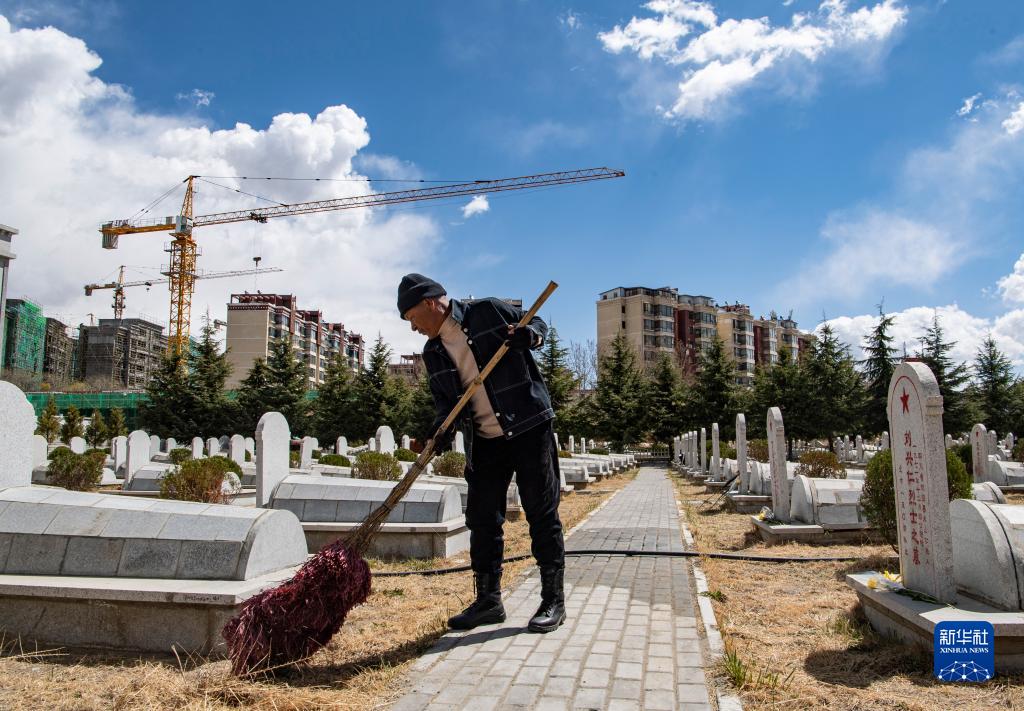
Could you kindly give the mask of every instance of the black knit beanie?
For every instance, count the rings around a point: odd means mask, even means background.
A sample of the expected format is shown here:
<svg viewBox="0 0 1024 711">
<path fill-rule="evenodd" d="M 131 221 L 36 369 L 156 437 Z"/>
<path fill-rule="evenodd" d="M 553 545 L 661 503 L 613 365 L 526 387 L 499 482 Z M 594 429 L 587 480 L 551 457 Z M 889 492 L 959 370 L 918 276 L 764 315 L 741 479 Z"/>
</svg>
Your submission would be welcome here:
<svg viewBox="0 0 1024 711">
<path fill-rule="evenodd" d="M 446 290 L 436 281 L 417 273 L 404 275 L 398 288 L 397 304 L 400 316 L 404 318 L 404 314 L 424 299 L 446 295 Z"/>
</svg>

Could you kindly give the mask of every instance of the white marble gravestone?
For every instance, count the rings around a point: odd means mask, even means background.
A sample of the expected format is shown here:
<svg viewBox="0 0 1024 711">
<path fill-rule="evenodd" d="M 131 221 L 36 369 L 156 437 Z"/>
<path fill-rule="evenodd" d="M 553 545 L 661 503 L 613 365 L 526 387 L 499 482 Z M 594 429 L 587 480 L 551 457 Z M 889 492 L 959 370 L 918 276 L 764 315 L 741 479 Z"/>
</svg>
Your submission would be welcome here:
<svg viewBox="0 0 1024 711">
<path fill-rule="evenodd" d="M 864 463 L 864 449 L 863 440 L 862 436 L 858 434 L 855 440 L 855 457 L 857 463 Z"/>
<path fill-rule="evenodd" d="M 245 463 L 245 440 L 240 434 L 235 434 L 230 437 L 228 448 L 230 459 L 241 466 Z"/>
<path fill-rule="evenodd" d="M 570 434 L 568 438 L 568 450 L 571 454 L 575 454 L 575 436 Z"/>
<path fill-rule="evenodd" d="M 37 423 L 34 409 L 20 389 L 6 381 L 0 381 L 0 454 L 0 489 L 19 486 L 30 486 L 32 477 L 32 439 Z"/>
<path fill-rule="evenodd" d="M 336 439 L 335 453 L 344 456 L 348 456 L 349 449 L 346 437 L 341 436 Z"/>
<path fill-rule="evenodd" d="M 888 416 L 891 433 L 900 562 L 904 585 L 909 589 L 927 594 L 942 602 L 954 603 L 956 599 L 946 463 L 942 425 L 943 402 L 936 379 L 927 366 L 918 361 L 898 364 L 889 385 Z"/>
<path fill-rule="evenodd" d="M 143 430 L 135 430 L 129 434 L 127 441 L 126 454 L 125 474 L 124 478 L 126 485 L 134 475 L 140 468 L 149 463 L 151 442 L 149 437 Z"/>
<path fill-rule="evenodd" d="M 712 446 L 711 473 L 711 479 L 718 480 L 722 477 L 720 456 L 719 427 L 718 422 L 712 424 Z"/>
<path fill-rule="evenodd" d="M 206 440 L 206 448 L 207 456 L 213 457 L 219 455 L 221 450 L 219 440 L 211 437 Z"/>
<path fill-rule="evenodd" d="M 48 444 L 46 438 L 35 433 L 32 438 L 32 468 L 46 466 L 48 462 Z"/>
<path fill-rule="evenodd" d="M 772 407 L 767 411 L 766 425 L 770 472 L 771 478 L 772 510 L 776 518 L 784 522 L 789 520 L 791 494 L 786 462 L 786 442 L 783 419 L 780 408 Z"/>
<path fill-rule="evenodd" d="M 989 440 L 987 434 L 985 424 L 978 423 L 972 427 L 970 435 L 972 451 L 972 456 L 973 482 L 980 482 L 986 481 L 985 476 L 988 468 Z"/>
<path fill-rule="evenodd" d="M 127 447 L 128 437 L 120 435 L 111 439 L 111 452 L 113 461 L 115 477 L 122 478 L 126 475 L 124 470 L 127 459 Z"/>
<path fill-rule="evenodd" d="M 83 454 L 86 449 L 86 441 L 81 437 L 75 436 L 70 438 L 68 445 L 72 452 L 79 454 Z"/>
<path fill-rule="evenodd" d="M 464 435 L 462 431 L 455 432 L 453 450 L 459 453 L 465 454 L 465 448 Z"/>
<path fill-rule="evenodd" d="M 880 450 L 888 450 L 890 447 L 890 437 L 888 432 L 882 432 Z"/>
<path fill-rule="evenodd" d="M 168 454 L 174 450 L 178 446 L 175 438 L 166 438 L 164 445 L 164 451 Z"/>
<path fill-rule="evenodd" d="M 160 437 L 156 435 L 152 435 L 149 437 L 150 447 L 150 460 L 152 460 L 157 454 L 161 453 L 160 444 Z"/>
<path fill-rule="evenodd" d="M 747 463 L 747 451 L 746 422 L 744 413 L 737 413 L 735 426 L 736 430 L 735 440 L 736 446 L 736 457 L 737 469 L 740 479 L 739 493 L 744 494 L 749 493 L 750 479 Z"/>
<path fill-rule="evenodd" d="M 268 412 L 260 418 L 256 431 L 256 507 L 263 507 L 268 504 L 275 486 L 289 474 L 289 457 L 290 431 L 286 418 L 279 412 Z"/>
<path fill-rule="evenodd" d="M 313 456 L 313 451 L 318 448 L 318 441 L 315 437 L 304 436 L 300 442 L 299 459 L 299 469 L 307 470 L 312 466 Z"/>
<path fill-rule="evenodd" d="M 586 454 L 587 448 L 586 450 L 587 445 L 585 437 L 581 437 L 579 441 L 580 443 L 580 453 L 582 454 Z"/>
<path fill-rule="evenodd" d="M 191 451 L 193 459 L 198 459 L 203 458 L 203 442 L 202 438 L 198 437 L 193 437 L 191 444 Z"/>
<path fill-rule="evenodd" d="M 410 449 L 411 441 L 410 436 L 403 434 L 401 437 L 400 444 L 401 448 L 406 449 Z"/>
<path fill-rule="evenodd" d="M 707 461 L 706 432 L 706 428 L 702 427 L 700 430 L 699 453 L 699 465 L 701 474 L 707 472 Z"/>
<path fill-rule="evenodd" d="M 556 447 L 556 451 L 561 451 L 561 447 L 558 434 L 557 435 L 557 431 L 554 435 Z"/>
<path fill-rule="evenodd" d="M 950 434 L 946 434 L 944 440 L 946 449 L 951 449 L 953 445 L 953 439 Z"/>
<path fill-rule="evenodd" d="M 393 455 L 396 449 L 396 444 L 394 434 L 389 425 L 382 425 L 377 428 L 374 438 L 376 442 L 376 451 Z"/>
<path fill-rule="evenodd" d="M 254 461 L 255 455 L 255 442 L 254 438 L 250 437 L 246 437 L 244 440 L 244 447 L 245 451 L 250 455 L 251 461 Z"/>
</svg>

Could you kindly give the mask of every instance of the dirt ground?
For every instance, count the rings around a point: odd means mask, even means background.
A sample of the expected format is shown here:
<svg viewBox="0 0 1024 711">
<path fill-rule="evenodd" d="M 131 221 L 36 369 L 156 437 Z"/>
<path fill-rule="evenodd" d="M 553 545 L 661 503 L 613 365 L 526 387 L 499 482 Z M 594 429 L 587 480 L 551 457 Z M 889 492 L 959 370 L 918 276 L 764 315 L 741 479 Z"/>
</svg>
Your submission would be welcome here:
<svg viewBox="0 0 1024 711">
<path fill-rule="evenodd" d="M 26 649 L 16 640 L 0 641 L 0 709 L 175 709 L 316 709 L 365 710 L 385 707 L 404 691 L 403 674 L 412 661 L 445 631 L 447 617 L 462 609 L 473 596 L 471 573 L 375 579 L 370 600 L 353 611 L 335 640 L 300 667 L 278 671 L 273 678 L 234 679 L 225 660 L 126 657 L 101 653 Z M 635 470 L 607 479 L 585 493 L 578 492 L 563 499 L 559 512 L 567 531 L 577 524 L 611 495 L 634 478 Z M 460 559 L 395 563 L 370 560 L 371 568 L 377 571 L 418 570 L 469 563 L 467 555 Z M 506 556 L 529 552 L 529 539 L 525 519 L 506 524 Z M 507 565 L 503 585 L 510 588 L 533 563 L 532 559 Z"/>
<path fill-rule="evenodd" d="M 719 682 L 737 688 L 746 709 L 910 710 L 937 711 L 948 709 L 1024 709 L 1024 677 L 1000 677 L 986 684 L 944 684 L 931 679 L 931 655 L 876 635 L 865 621 L 856 596 L 843 582 L 846 573 L 870 569 L 899 569 L 891 548 L 884 545 L 813 546 L 801 544 L 767 546 L 752 534 L 750 517 L 717 509 L 703 512 L 695 501 L 707 500 L 702 488 L 678 478 L 677 487 L 697 548 L 704 551 L 742 551 L 767 555 L 804 556 L 856 556 L 859 560 L 849 563 L 760 563 L 702 559 L 712 601 L 727 648 L 727 659 L 718 667 Z"/>
</svg>

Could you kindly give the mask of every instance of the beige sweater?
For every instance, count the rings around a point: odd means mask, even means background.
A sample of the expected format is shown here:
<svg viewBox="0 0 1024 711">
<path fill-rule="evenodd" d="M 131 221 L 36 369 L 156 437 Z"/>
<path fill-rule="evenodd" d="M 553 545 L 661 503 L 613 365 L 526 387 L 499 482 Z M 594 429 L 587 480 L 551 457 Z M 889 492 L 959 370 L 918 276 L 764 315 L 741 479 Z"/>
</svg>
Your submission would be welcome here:
<svg viewBox="0 0 1024 711">
<path fill-rule="evenodd" d="M 467 336 L 456 321 L 449 315 L 442 325 L 439 336 L 446 350 L 453 361 L 459 374 L 463 387 L 467 388 L 480 373 L 476 360 L 468 344 Z M 476 433 L 483 438 L 495 438 L 503 435 L 502 429 L 497 419 L 485 389 L 481 386 L 474 394 L 470 402 L 473 411 Z"/>
</svg>

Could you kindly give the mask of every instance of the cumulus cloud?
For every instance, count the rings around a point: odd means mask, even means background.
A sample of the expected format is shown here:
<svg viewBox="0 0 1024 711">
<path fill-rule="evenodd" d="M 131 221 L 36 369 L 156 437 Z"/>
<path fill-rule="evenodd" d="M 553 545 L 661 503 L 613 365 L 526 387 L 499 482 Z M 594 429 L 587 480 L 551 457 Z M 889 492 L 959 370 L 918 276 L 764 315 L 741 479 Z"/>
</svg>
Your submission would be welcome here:
<svg viewBox="0 0 1024 711">
<path fill-rule="evenodd" d="M 490 208 L 488 199 L 486 195 L 476 195 L 467 204 L 463 206 L 462 211 L 463 218 L 467 219 L 476 215 L 488 212 Z"/>
<path fill-rule="evenodd" d="M 732 95 L 752 86 L 759 77 L 781 71 L 792 63 L 814 64 L 826 56 L 844 52 L 875 58 L 886 48 L 889 41 L 906 21 L 907 9 L 897 0 L 887 0 L 851 11 L 846 0 L 823 0 L 814 13 L 793 13 L 789 25 L 774 25 L 767 17 L 719 20 L 712 3 L 692 0 L 653 0 L 643 5 L 654 17 L 633 17 L 625 26 L 617 25 L 598 36 L 605 50 L 614 54 L 631 52 L 647 62 L 658 60 L 667 66 L 680 68 L 681 73 L 671 105 L 662 109 L 665 118 L 683 120 L 704 120 L 721 118 Z"/>
<path fill-rule="evenodd" d="M 83 296 L 81 286 L 112 273 L 121 264 L 158 266 L 167 259 L 162 249 L 167 235 L 149 234 L 122 236 L 117 252 L 100 249 L 99 223 L 126 217 L 177 183 L 180 190 L 150 213 L 155 217 L 176 214 L 180 208 L 182 178 L 188 175 L 321 177 L 337 182 L 214 181 L 283 202 L 364 194 L 370 189 L 352 164 L 371 139 L 365 119 L 343 104 L 328 106 L 317 114 L 281 113 L 264 126 L 208 127 L 194 116 L 160 115 L 139 110 L 126 89 L 102 81 L 93 74 L 102 60 L 79 39 L 55 29 L 15 29 L 0 15 L 0 165 L 0 194 L 4 195 L 4 222 L 19 228 L 8 294 L 32 298 L 50 312 L 81 316 L 88 312 L 109 315 L 106 299 Z M 341 322 L 372 340 L 379 330 L 399 351 L 423 347 L 394 313 L 394 290 L 403 272 L 426 270 L 426 259 L 440 238 L 437 222 L 422 213 L 354 210 L 271 220 L 268 224 L 244 223 L 200 228 L 195 235 L 201 247 L 200 270 L 224 270 L 251 267 L 250 256 L 263 256 L 263 265 L 284 268 L 285 273 L 260 276 L 261 290 L 298 294 L 300 307 L 321 309 L 328 320 Z M 253 287 L 250 280 L 198 281 L 192 311 L 197 320 L 206 310 L 223 316 L 229 293 Z M 267 204 L 199 181 L 195 200 L 197 215 Z M 167 316 L 168 296 L 163 289 L 129 291 L 128 312 Z"/>
<path fill-rule="evenodd" d="M 982 95 L 980 92 L 970 97 L 965 98 L 961 107 L 957 111 L 957 115 L 961 117 L 967 117 L 975 110 L 977 101 Z"/>
<path fill-rule="evenodd" d="M 186 101 L 193 104 L 196 108 L 209 106 L 215 97 L 215 92 L 194 88 L 190 92 L 177 94 L 176 97 L 179 100 Z"/>
<path fill-rule="evenodd" d="M 1014 112 L 1002 122 L 1002 126 L 1008 135 L 1015 135 L 1024 129 L 1024 102 L 1020 102 Z"/>
<path fill-rule="evenodd" d="M 1014 265 L 1013 272 L 1001 278 L 997 283 L 997 288 L 1004 302 L 1008 304 L 1024 304 L 1024 254 L 1023 252 Z"/>
</svg>

